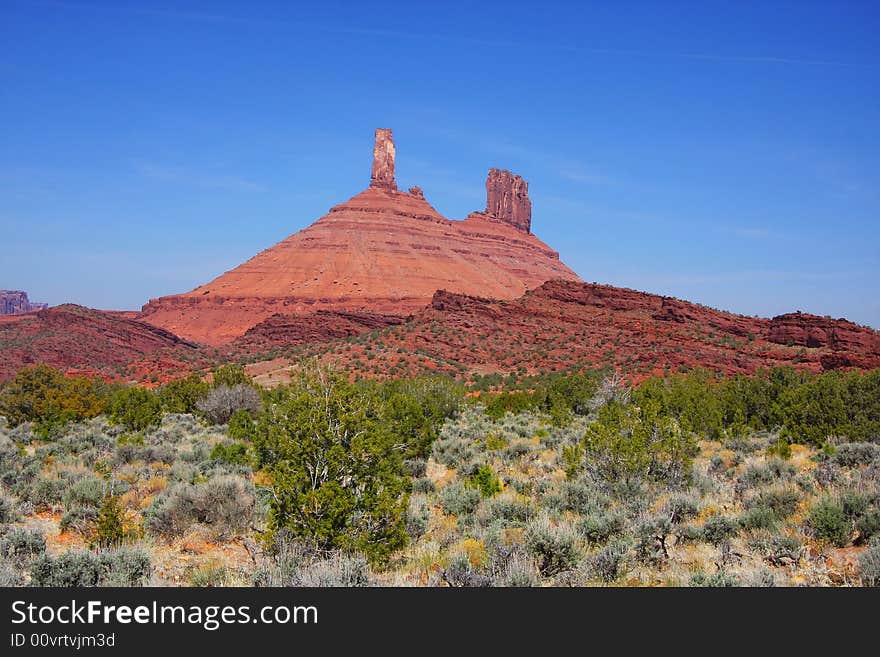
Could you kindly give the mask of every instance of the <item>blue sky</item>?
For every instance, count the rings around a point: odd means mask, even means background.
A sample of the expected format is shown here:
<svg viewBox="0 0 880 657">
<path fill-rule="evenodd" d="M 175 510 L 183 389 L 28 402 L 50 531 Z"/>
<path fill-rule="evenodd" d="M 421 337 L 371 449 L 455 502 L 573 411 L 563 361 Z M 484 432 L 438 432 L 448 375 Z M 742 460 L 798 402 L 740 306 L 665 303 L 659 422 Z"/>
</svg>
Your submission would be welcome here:
<svg viewBox="0 0 880 657">
<path fill-rule="evenodd" d="M 484 206 L 484 178 L 489 166 L 507 167 L 528 179 L 533 203 L 533 230 L 585 279 L 675 296 L 743 314 L 767 316 L 798 309 L 880 326 L 880 40 L 880 3 L 792 2 L 401 3 L 137 2 L 0 0 L 0 288 L 26 289 L 35 301 L 74 302 L 101 308 L 139 308 L 148 298 L 190 290 L 315 220 L 368 185 L 373 128 L 393 127 L 398 150 L 398 183 L 422 186 L 430 203 L 452 219 Z"/>
</svg>

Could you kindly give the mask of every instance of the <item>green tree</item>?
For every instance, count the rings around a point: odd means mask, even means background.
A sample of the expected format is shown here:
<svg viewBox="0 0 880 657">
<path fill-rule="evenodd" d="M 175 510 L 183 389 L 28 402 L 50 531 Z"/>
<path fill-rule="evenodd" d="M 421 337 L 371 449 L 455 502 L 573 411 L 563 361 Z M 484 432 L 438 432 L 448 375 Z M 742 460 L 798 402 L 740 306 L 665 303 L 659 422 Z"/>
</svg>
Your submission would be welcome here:
<svg viewBox="0 0 880 657">
<path fill-rule="evenodd" d="M 249 385 L 253 385 L 253 381 L 251 377 L 247 375 L 243 366 L 236 364 L 228 364 L 215 368 L 212 373 L 212 386 L 216 388 L 222 386 L 232 387 L 243 384 Z"/>
<path fill-rule="evenodd" d="M 100 547 L 112 547 L 120 545 L 125 538 L 125 534 L 122 510 L 114 496 L 108 494 L 104 498 L 99 510 L 95 524 L 94 544 Z"/>
<path fill-rule="evenodd" d="M 184 378 L 169 382 L 159 389 L 158 394 L 163 410 L 168 413 L 196 413 L 196 403 L 207 394 L 211 387 L 196 374 L 191 374 Z"/>
<path fill-rule="evenodd" d="M 284 528 L 324 549 L 339 548 L 363 553 L 374 563 L 384 563 L 392 553 L 406 544 L 405 513 L 408 503 L 409 478 L 405 474 L 402 457 L 408 446 L 383 419 L 381 406 L 369 391 L 325 370 L 314 369 L 301 373 L 290 386 L 277 388 L 267 394 L 266 410 L 258 422 L 254 445 L 257 464 L 272 474 L 273 492 L 270 508 L 270 529 Z"/>
<path fill-rule="evenodd" d="M 0 388 L 0 415 L 4 415 L 12 426 L 28 421 L 35 422 L 42 434 L 72 421 L 78 421 L 99 415 L 106 409 L 109 388 L 104 384 L 85 377 L 67 377 L 47 365 L 21 368 L 14 377 Z"/>
<path fill-rule="evenodd" d="M 564 456 L 571 466 L 572 459 L 583 457 L 579 467 L 589 467 L 605 480 L 615 482 L 646 477 L 651 479 L 673 483 L 683 483 L 689 477 L 692 458 L 697 452 L 696 441 L 691 433 L 683 430 L 676 419 L 662 413 L 657 402 L 644 399 L 641 406 L 613 401 L 599 409 L 597 421 L 589 425 L 581 442 L 581 450 L 569 450 Z M 569 472 L 573 475 L 573 469 L 569 466 Z"/>
<path fill-rule="evenodd" d="M 158 425 L 161 419 L 162 411 L 162 405 L 158 395 L 147 389 L 132 386 L 118 390 L 113 396 L 110 403 L 110 416 L 112 421 L 122 425 L 131 431 L 142 431 L 152 426 Z"/>
</svg>

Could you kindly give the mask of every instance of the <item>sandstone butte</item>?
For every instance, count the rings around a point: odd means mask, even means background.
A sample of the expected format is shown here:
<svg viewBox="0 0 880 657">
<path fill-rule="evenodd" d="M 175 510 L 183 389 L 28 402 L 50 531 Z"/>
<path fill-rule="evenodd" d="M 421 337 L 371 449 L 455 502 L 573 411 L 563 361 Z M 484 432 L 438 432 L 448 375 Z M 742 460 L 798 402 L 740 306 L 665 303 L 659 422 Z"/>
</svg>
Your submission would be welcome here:
<svg viewBox="0 0 880 657">
<path fill-rule="evenodd" d="M 512 300 L 551 279 L 581 280 L 560 260 L 558 254 L 531 233 L 531 204 L 526 181 L 506 170 L 490 169 L 486 184 L 487 200 L 486 211 L 474 212 L 463 220 L 449 220 L 438 213 L 416 186 L 405 192 L 398 189 L 395 178 L 395 148 L 390 129 L 377 129 L 369 188 L 330 210 L 326 216 L 210 282 L 186 293 L 149 300 L 138 318 L 187 339 L 214 346 L 230 342 L 274 314 L 303 315 L 320 310 L 348 311 L 406 315 L 428 306 L 437 290 L 504 300 Z"/>
<path fill-rule="evenodd" d="M 11 290 L 0 290 L 0 315 L 17 315 L 46 309 L 48 304 L 30 302 L 27 293 L 23 291 Z"/>
</svg>

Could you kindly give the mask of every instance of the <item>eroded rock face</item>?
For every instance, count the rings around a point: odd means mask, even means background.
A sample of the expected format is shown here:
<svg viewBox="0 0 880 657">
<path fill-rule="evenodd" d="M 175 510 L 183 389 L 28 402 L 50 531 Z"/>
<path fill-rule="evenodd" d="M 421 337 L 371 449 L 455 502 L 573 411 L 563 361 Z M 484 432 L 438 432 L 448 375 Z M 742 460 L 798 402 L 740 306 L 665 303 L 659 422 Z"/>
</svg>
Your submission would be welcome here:
<svg viewBox="0 0 880 657">
<path fill-rule="evenodd" d="M 378 128 L 375 132 L 375 143 L 373 151 L 373 161 L 370 187 L 390 190 L 397 190 L 395 175 L 395 158 L 396 152 L 391 129 Z"/>
<path fill-rule="evenodd" d="M 396 189 L 394 177 L 394 147 L 390 130 L 377 129 L 370 188 L 337 206 L 310 226 L 262 252 L 237 267 L 189 293 L 152 300 L 142 309 L 141 318 L 189 339 L 213 345 L 229 343 L 272 314 L 307 315 L 320 310 L 347 311 L 405 315 L 425 307 L 438 289 L 499 299 L 512 299 L 550 279 L 580 280 L 559 258 L 558 254 L 529 232 L 530 208 L 525 181 L 505 171 L 490 175 L 491 199 L 497 199 L 495 214 L 475 213 L 463 220 L 446 219 L 430 204 L 417 186 L 406 192 Z"/>
<path fill-rule="evenodd" d="M 531 202 L 528 196 L 528 184 L 521 176 L 513 174 L 509 171 L 492 168 L 489 172 L 486 184 L 487 196 L 487 203 L 486 214 L 493 218 L 503 221 L 523 232 L 529 233 L 531 224 Z"/>
<path fill-rule="evenodd" d="M 843 319 L 833 319 L 799 312 L 780 315 L 771 319 L 768 340 L 773 343 L 814 348 L 829 348 L 835 351 L 851 350 L 860 353 L 880 355 L 880 333 L 867 327 L 861 326 Z"/>
<path fill-rule="evenodd" d="M 22 291 L 0 290 L 0 315 L 13 315 L 47 309 L 48 304 L 42 303 L 31 303 L 26 292 Z"/>
</svg>

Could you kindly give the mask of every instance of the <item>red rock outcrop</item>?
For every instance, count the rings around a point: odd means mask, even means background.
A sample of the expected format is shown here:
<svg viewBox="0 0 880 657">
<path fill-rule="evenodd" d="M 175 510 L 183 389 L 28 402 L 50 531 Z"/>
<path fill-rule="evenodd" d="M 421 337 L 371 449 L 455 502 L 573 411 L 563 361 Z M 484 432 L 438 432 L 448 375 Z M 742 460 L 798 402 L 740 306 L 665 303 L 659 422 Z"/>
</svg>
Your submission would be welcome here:
<svg viewBox="0 0 880 657">
<path fill-rule="evenodd" d="M 397 190 L 395 175 L 395 160 L 396 152 L 391 129 L 380 129 L 375 130 L 375 143 L 373 151 L 373 160 L 370 187 L 380 189 Z"/>
<path fill-rule="evenodd" d="M 209 283 L 184 294 L 152 300 L 142 309 L 141 319 L 198 342 L 216 345 L 230 342 L 272 314 L 309 314 L 321 309 L 405 315 L 425 307 L 438 289 L 499 299 L 512 299 L 550 279 L 579 280 L 552 249 L 528 232 L 530 215 L 525 183 L 511 174 L 498 212 L 508 213 L 500 218 L 477 212 L 460 221 L 445 219 L 425 199 L 420 190 L 398 191 L 394 182 L 394 148 L 389 130 L 378 130 L 370 187 L 346 202 L 332 208 L 326 216 Z"/>
<path fill-rule="evenodd" d="M 27 293 L 23 291 L 4 290 L 0 290 L 0 315 L 14 315 L 47 309 L 48 304 L 42 303 L 33 303 L 29 301 Z"/>
<path fill-rule="evenodd" d="M 869 328 L 861 326 L 844 319 L 833 319 L 800 312 L 778 315 L 771 320 L 767 338 L 770 342 L 816 348 L 828 348 L 834 351 L 848 351 L 880 355 L 880 333 Z"/>
<path fill-rule="evenodd" d="M 737 315 L 676 299 L 603 285 L 551 280 L 515 300 L 496 300 L 439 290 L 432 298 L 431 304 L 401 326 L 371 333 L 369 338 L 347 346 L 342 358 L 336 341 L 312 344 L 306 354 L 319 356 L 358 375 L 377 376 L 432 370 L 479 373 L 542 372 L 578 367 L 589 368 L 612 366 L 637 381 L 652 374 L 675 372 L 683 368 L 708 368 L 724 374 L 751 374 L 762 368 L 787 365 L 816 372 L 838 368 L 880 368 L 880 357 L 871 340 L 850 339 L 836 343 L 843 349 L 835 351 L 827 345 L 811 347 L 770 341 L 774 320 Z M 878 332 L 844 321 L 830 320 L 835 331 L 852 331 L 876 338 Z"/>
<path fill-rule="evenodd" d="M 528 185 L 521 176 L 514 174 L 507 170 L 502 170 L 490 168 L 486 182 L 487 200 L 486 214 L 491 217 L 502 221 L 525 233 L 529 233 L 531 226 L 531 202 L 528 196 Z"/>
<path fill-rule="evenodd" d="M 310 344 L 358 335 L 371 330 L 406 323 L 406 317 L 394 315 L 383 315 L 374 313 L 319 310 L 314 313 L 306 315 L 291 315 L 277 314 L 269 317 L 251 328 L 232 343 L 234 347 L 246 350 L 273 348 L 293 345 Z"/>
</svg>

